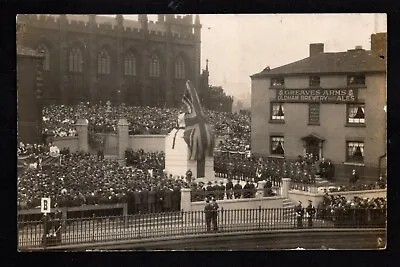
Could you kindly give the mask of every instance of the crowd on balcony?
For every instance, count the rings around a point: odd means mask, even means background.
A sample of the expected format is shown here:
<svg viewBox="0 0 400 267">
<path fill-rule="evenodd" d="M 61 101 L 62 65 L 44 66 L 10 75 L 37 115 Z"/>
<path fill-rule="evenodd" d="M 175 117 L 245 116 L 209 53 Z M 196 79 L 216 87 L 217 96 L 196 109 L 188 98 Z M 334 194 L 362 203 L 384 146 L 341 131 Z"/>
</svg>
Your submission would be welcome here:
<svg viewBox="0 0 400 267">
<path fill-rule="evenodd" d="M 52 206 L 63 207 L 69 207 L 86 205 L 128 203 L 129 213 L 146 212 L 155 212 L 179 210 L 180 200 L 180 188 L 184 186 L 188 187 L 187 183 L 182 179 L 170 176 L 158 171 L 150 171 L 153 164 L 147 164 L 154 155 L 144 153 L 137 164 L 141 169 L 134 167 L 128 168 L 119 166 L 118 162 L 106 159 L 87 153 L 76 153 L 63 155 L 62 165 L 57 164 L 45 169 L 31 169 L 18 174 L 18 208 L 25 209 L 40 207 L 41 197 L 50 197 Z"/>
<path fill-rule="evenodd" d="M 118 106 L 113 106 L 109 103 L 103 104 L 98 104 L 80 103 L 82 104 L 72 106 L 60 105 L 49 105 L 44 107 L 43 112 L 43 133 L 44 137 L 55 137 L 76 136 L 75 124 L 78 119 L 87 119 L 89 122 L 89 131 L 96 133 L 115 133 L 117 130 L 118 119 L 125 118 L 129 121 L 129 133 L 133 135 L 138 134 L 165 134 L 170 132 L 177 124 L 177 117 L 180 112 L 179 108 L 127 106 L 123 104 Z M 222 142 L 219 143 L 217 149 L 227 151 L 237 151 L 244 152 L 249 150 L 250 138 L 250 115 L 245 113 L 231 113 L 206 110 L 206 114 L 214 128 L 217 137 L 223 137 Z"/>
</svg>

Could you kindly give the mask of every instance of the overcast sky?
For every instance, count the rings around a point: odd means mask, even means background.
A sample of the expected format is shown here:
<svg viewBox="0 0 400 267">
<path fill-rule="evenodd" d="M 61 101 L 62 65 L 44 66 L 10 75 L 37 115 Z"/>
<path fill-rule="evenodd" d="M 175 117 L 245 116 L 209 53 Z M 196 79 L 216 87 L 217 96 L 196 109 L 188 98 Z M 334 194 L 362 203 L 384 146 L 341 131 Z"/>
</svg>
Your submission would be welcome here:
<svg viewBox="0 0 400 267">
<path fill-rule="evenodd" d="M 294 15 L 284 14 L 243 14 L 213 15 L 201 14 L 200 18 L 202 25 L 202 57 L 201 68 L 205 68 L 205 60 L 209 58 L 210 81 L 211 85 L 222 85 L 227 93 L 236 96 L 240 96 L 244 93 L 250 92 L 251 81 L 249 76 L 262 70 L 267 66 L 274 68 L 309 56 L 309 43 L 325 43 L 325 52 L 334 52 L 345 51 L 359 45 L 366 49 L 370 49 L 370 35 L 375 32 L 386 32 L 386 14 L 377 15 L 371 14 L 298 14 Z M 149 15 L 149 20 L 157 20 L 157 15 Z M 137 18 L 133 14 L 132 18 Z"/>
</svg>

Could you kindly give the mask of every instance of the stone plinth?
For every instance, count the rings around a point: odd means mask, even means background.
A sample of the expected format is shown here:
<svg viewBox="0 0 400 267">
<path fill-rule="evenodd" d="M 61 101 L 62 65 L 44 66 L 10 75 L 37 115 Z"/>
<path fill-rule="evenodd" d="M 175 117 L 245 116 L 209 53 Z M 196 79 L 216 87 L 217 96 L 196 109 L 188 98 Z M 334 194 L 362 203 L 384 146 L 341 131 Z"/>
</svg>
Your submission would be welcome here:
<svg viewBox="0 0 400 267">
<path fill-rule="evenodd" d="M 289 178 L 282 178 L 281 193 L 282 197 L 287 198 L 288 198 L 288 191 L 289 193 L 291 179 Z"/>
<path fill-rule="evenodd" d="M 214 161 L 213 157 L 206 157 L 205 162 L 205 177 L 197 177 L 197 161 L 188 160 L 189 154 L 189 149 L 183 137 L 184 129 L 174 129 L 166 136 L 165 147 L 165 168 L 167 173 L 175 175 L 186 176 L 187 170 L 191 170 L 193 174 L 193 178 L 200 178 L 207 181 L 215 180 L 214 169 Z M 175 142 L 173 141 L 175 136 Z"/>
<path fill-rule="evenodd" d="M 89 148 L 88 143 L 88 120 L 86 119 L 78 119 L 75 125 L 78 136 L 78 150 L 84 152 L 88 152 Z"/>
<path fill-rule="evenodd" d="M 118 122 L 118 160 L 120 163 L 121 165 L 122 161 L 124 165 L 125 161 L 125 152 L 128 147 L 129 149 L 129 130 L 128 128 L 129 124 L 127 120 L 125 119 L 120 119 Z"/>
</svg>

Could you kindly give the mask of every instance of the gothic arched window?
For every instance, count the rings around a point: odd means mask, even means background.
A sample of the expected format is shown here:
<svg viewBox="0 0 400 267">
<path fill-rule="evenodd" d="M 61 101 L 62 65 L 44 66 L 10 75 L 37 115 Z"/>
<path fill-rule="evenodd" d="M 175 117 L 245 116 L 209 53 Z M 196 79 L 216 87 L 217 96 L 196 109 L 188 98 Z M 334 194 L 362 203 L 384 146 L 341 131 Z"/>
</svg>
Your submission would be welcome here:
<svg viewBox="0 0 400 267">
<path fill-rule="evenodd" d="M 70 52 L 69 57 L 69 71 L 72 72 L 82 72 L 83 69 L 82 64 L 83 63 L 82 59 L 82 55 L 81 51 L 78 47 L 74 47 Z"/>
<path fill-rule="evenodd" d="M 39 53 L 43 53 L 44 58 L 43 61 L 43 70 L 45 71 L 49 71 L 50 69 L 50 55 L 49 50 L 46 45 L 42 44 L 41 43 L 38 47 L 38 51 Z"/>
<path fill-rule="evenodd" d="M 185 79 L 185 64 L 183 58 L 179 56 L 176 61 L 175 64 L 175 79 Z"/>
<path fill-rule="evenodd" d="M 136 59 L 135 55 L 131 52 L 130 52 L 125 56 L 124 65 L 124 74 L 127 76 L 136 76 Z"/>
<path fill-rule="evenodd" d="M 104 49 L 102 49 L 99 54 L 98 57 L 98 74 L 110 74 L 110 58 L 108 52 Z"/>
<path fill-rule="evenodd" d="M 156 54 L 153 54 L 150 59 L 149 70 L 149 76 L 152 77 L 159 77 L 160 75 L 160 63 L 158 58 Z"/>
</svg>

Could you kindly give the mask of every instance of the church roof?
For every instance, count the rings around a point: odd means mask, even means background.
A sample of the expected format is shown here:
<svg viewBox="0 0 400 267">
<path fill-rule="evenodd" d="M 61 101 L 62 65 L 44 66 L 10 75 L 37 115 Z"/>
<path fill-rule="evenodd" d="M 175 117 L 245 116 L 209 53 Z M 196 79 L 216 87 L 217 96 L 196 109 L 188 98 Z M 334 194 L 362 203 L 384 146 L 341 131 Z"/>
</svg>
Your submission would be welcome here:
<svg viewBox="0 0 400 267">
<path fill-rule="evenodd" d="M 251 76 L 252 78 L 273 76 L 280 75 L 312 74 L 344 73 L 365 72 L 386 72 L 386 60 L 369 50 L 355 49 L 346 52 L 326 53 L 321 53 L 317 55 L 305 58 L 270 70 L 267 68 L 262 71 Z"/>
</svg>

